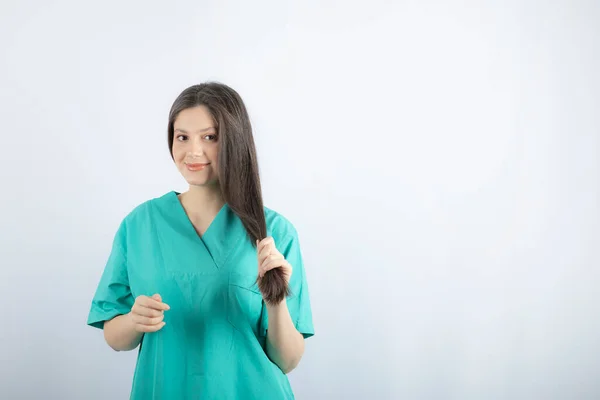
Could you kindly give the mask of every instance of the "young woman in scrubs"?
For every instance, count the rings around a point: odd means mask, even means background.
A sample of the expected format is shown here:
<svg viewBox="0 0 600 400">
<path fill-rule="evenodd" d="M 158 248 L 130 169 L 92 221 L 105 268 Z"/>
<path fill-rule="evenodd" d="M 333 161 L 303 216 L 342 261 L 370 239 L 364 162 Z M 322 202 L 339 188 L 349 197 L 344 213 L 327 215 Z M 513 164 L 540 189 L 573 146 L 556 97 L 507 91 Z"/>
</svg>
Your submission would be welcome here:
<svg viewBox="0 0 600 400">
<path fill-rule="evenodd" d="M 293 225 L 280 214 L 263 206 L 253 134 L 246 108 L 238 93 L 226 85 L 211 82 L 186 88 L 175 101 L 170 112 L 168 126 L 169 150 L 176 166 L 189 185 L 189 189 L 182 193 L 171 191 L 140 204 L 123 219 L 116 233 L 109 257 L 92 301 L 87 323 L 103 330 L 107 344 L 116 351 L 139 350 L 131 391 L 131 399 L 262 399 L 293 399 L 294 395 L 286 375 L 297 366 L 304 352 L 304 340 L 314 334 L 308 287 L 297 233 Z"/>
</svg>

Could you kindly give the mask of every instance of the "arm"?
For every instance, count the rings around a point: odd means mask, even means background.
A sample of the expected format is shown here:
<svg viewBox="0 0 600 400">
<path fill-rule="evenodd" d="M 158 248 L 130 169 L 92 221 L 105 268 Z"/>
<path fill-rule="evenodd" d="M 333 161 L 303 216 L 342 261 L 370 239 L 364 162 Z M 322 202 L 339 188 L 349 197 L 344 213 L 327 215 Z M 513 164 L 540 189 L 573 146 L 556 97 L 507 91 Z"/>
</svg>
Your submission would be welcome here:
<svg viewBox="0 0 600 400">
<path fill-rule="evenodd" d="M 302 334 L 296 330 L 288 309 L 286 300 L 277 305 L 267 305 L 268 317 L 268 323 L 266 347 L 269 358 L 286 374 L 292 371 L 298 364 L 304 353 L 304 338 Z"/>
<path fill-rule="evenodd" d="M 259 278 L 263 277 L 266 272 L 274 268 L 281 268 L 288 284 L 291 294 L 278 304 L 271 304 L 265 300 L 266 310 L 263 314 L 263 322 L 266 327 L 266 352 L 269 358 L 286 374 L 290 372 L 297 367 L 305 351 L 305 338 L 313 335 L 312 319 L 304 269 L 297 238 L 293 236 L 282 240 L 285 257 L 276 248 L 272 236 L 257 243 L 259 271 Z M 289 261 L 295 265 L 296 273 L 292 275 L 292 267 Z"/>
</svg>

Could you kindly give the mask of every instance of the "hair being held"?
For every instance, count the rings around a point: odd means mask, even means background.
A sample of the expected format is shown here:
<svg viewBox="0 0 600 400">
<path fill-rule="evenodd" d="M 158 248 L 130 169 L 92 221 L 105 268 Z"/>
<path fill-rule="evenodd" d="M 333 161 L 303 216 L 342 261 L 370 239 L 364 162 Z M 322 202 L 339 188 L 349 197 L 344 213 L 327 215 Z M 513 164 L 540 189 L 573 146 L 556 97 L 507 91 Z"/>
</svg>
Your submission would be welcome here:
<svg viewBox="0 0 600 400">
<path fill-rule="evenodd" d="M 228 86 L 217 82 L 210 82 L 192 86 L 184 90 L 175 101 L 169 114 L 168 135 L 169 150 L 172 154 L 174 135 L 174 122 L 180 112 L 185 109 L 203 105 L 209 109 L 216 123 L 219 140 L 219 182 L 224 200 L 235 214 L 240 218 L 253 245 L 267 236 L 267 232 L 256 152 L 251 123 L 244 102 L 236 91 Z M 266 302 L 271 305 L 280 304 L 288 295 L 290 291 L 281 268 L 274 268 L 264 274 L 263 278 L 258 278 L 258 286 Z"/>
</svg>

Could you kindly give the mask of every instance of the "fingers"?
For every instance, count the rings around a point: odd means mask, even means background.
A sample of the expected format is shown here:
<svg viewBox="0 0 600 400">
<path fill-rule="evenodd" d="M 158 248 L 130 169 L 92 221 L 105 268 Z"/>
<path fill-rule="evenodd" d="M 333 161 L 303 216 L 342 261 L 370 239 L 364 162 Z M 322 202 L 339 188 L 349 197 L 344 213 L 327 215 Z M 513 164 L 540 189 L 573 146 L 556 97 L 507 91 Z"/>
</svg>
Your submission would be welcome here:
<svg viewBox="0 0 600 400">
<path fill-rule="evenodd" d="M 257 241 L 258 262 L 259 268 L 259 277 L 262 278 L 266 272 L 272 269 L 280 267 L 287 267 L 288 270 L 291 270 L 291 265 L 286 261 L 284 256 L 277 250 L 273 237 L 267 237 L 261 241 Z"/>
<path fill-rule="evenodd" d="M 272 237 L 266 237 L 261 242 L 257 241 L 257 250 L 259 257 L 259 259 L 269 254 L 272 250 L 276 250 L 274 240 Z"/>
<path fill-rule="evenodd" d="M 266 246 L 261 251 L 258 256 L 258 264 L 261 265 L 262 265 L 266 258 L 271 255 L 272 252 L 270 247 Z"/>
<path fill-rule="evenodd" d="M 271 236 L 265 238 L 260 241 L 257 241 L 257 248 L 259 248 L 259 249 L 270 243 L 274 244 L 274 240 Z"/>
<path fill-rule="evenodd" d="M 157 325 L 162 323 L 164 318 L 164 314 L 160 314 L 159 316 L 155 317 L 148 317 L 134 313 L 132 316 L 133 322 L 139 325 L 147 325 L 152 326 Z"/>
<path fill-rule="evenodd" d="M 270 255 L 280 254 L 275 245 L 274 239 L 271 237 L 267 237 L 261 241 L 257 241 L 258 263 L 260 265 L 262 265 L 267 257 Z"/>
<path fill-rule="evenodd" d="M 283 255 L 279 253 L 275 254 L 271 254 L 266 257 L 261 264 L 261 268 L 264 269 L 266 265 L 283 261 L 284 259 Z"/>
<path fill-rule="evenodd" d="M 138 332 L 147 333 L 151 333 L 156 332 L 163 328 L 166 325 L 165 322 L 161 322 L 160 324 L 156 325 L 148 325 L 136 324 L 136 329 Z"/>
<path fill-rule="evenodd" d="M 278 268 L 289 267 L 290 267 L 290 264 L 286 261 L 285 260 L 282 262 L 278 262 L 280 261 L 274 262 L 269 264 L 263 269 L 262 276 L 270 270 Z"/>
<path fill-rule="evenodd" d="M 156 294 L 152 296 L 154 297 L 140 296 L 136 299 L 136 303 L 139 303 L 140 306 L 156 310 L 169 310 L 170 308 L 167 303 L 162 302 L 160 295 Z M 157 300 L 157 298 L 160 299 L 161 300 Z"/>
<path fill-rule="evenodd" d="M 259 268 L 259 276 L 262 277 L 268 271 L 274 268 L 280 267 L 285 265 L 286 262 L 282 254 L 272 254 L 265 258 L 265 259 L 261 264 Z"/>
<path fill-rule="evenodd" d="M 145 296 L 138 296 L 131 310 L 131 317 L 137 331 L 146 333 L 155 332 L 161 329 L 165 326 L 164 317 L 164 311 L 171 309 L 167 304 L 162 302 L 162 298 L 159 294 L 155 294 L 151 297 Z"/>
<path fill-rule="evenodd" d="M 134 304 L 131 311 L 138 315 L 140 315 L 146 317 L 158 317 L 164 313 L 164 311 L 162 310 L 158 310 L 142 306 L 142 305 L 138 304 Z"/>
</svg>

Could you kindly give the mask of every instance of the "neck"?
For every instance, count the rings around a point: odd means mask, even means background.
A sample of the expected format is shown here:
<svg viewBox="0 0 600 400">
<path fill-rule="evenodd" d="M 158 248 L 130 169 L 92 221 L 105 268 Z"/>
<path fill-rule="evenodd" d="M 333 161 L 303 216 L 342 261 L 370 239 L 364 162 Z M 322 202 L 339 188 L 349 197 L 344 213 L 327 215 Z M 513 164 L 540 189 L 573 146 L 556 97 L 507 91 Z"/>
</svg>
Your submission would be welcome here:
<svg viewBox="0 0 600 400">
<path fill-rule="evenodd" d="M 192 216 L 201 219 L 210 218 L 218 213 L 225 203 L 219 185 L 215 184 L 216 185 L 196 186 L 190 186 L 188 191 L 181 194 L 180 199 L 187 212 Z"/>
</svg>

